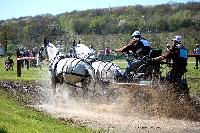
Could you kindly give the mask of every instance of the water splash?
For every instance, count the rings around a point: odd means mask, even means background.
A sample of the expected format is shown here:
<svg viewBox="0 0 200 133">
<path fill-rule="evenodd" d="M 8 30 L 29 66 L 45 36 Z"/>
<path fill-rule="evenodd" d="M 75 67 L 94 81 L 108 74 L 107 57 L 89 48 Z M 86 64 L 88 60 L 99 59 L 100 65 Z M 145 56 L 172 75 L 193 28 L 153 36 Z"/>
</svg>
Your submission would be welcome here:
<svg viewBox="0 0 200 133">
<path fill-rule="evenodd" d="M 86 98 L 78 97 L 80 96 L 74 97 L 70 96 L 67 86 L 59 86 L 59 95 L 56 103 L 53 99 L 49 99 L 49 101 L 39 105 L 34 105 L 38 109 L 47 112 L 57 118 L 72 119 L 74 122 L 89 126 L 95 129 L 104 129 L 108 132 L 174 132 L 186 132 L 190 131 L 195 132 L 199 132 L 200 130 L 200 122 L 200 110 L 198 101 L 194 96 L 191 101 L 186 101 L 178 99 L 175 94 L 164 87 L 158 85 L 157 87 L 147 86 L 138 87 L 134 86 L 127 88 L 119 87 L 121 88 L 115 86 L 106 88 L 99 88 L 97 92 L 94 93 L 90 92 Z M 109 91 L 106 90 L 109 88 Z"/>
</svg>

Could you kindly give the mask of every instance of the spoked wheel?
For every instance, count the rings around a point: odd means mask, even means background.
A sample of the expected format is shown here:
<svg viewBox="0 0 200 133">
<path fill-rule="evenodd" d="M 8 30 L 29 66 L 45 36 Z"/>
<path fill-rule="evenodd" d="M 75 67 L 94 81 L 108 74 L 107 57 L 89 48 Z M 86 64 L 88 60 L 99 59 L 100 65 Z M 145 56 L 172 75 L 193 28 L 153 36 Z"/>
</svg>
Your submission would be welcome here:
<svg viewBox="0 0 200 133">
<path fill-rule="evenodd" d="M 136 74 L 136 78 L 137 76 L 139 80 L 148 80 L 152 79 L 152 70 L 145 64 L 143 65 L 142 65 L 137 69 Z"/>
</svg>

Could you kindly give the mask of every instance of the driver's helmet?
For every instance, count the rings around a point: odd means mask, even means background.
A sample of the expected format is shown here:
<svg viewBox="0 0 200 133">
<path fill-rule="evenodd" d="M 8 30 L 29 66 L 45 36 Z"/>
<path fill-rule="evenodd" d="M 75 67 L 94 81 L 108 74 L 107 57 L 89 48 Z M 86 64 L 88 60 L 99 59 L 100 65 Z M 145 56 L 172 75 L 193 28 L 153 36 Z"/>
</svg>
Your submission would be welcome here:
<svg viewBox="0 0 200 133">
<path fill-rule="evenodd" d="M 10 56 L 8 56 L 7 59 L 10 59 Z"/>
<path fill-rule="evenodd" d="M 175 41 L 179 44 L 181 44 L 182 40 L 182 37 L 179 35 L 177 35 L 171 40 Z"/>
<path fill-rule="evenodd" d="M 135 31 L 134 33 L 133 31 L 132 38 L 136 38 L 140 39 L 141 38 L 141 34 L 140 31 Z"/>
</svg>

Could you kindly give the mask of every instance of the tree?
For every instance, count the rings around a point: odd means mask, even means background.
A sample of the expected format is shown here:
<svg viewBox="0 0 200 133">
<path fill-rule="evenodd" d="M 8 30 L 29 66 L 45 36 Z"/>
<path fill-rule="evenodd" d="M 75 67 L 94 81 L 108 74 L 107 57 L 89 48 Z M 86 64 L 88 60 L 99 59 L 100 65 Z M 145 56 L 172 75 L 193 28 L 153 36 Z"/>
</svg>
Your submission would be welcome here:
<svg viewBox="0 0 200 133">
<path fill-rule="evenodd" d="M 10 38 L 11 32 L 10 33 L 9 23 L 4 25 L 1 27 L 0 35 L 1 37 L 0 36 L 1 43 L 2 43 L 4 47 L 4 52 L 6 56 L 7 54 L 7 48 L 8 42 Z"/>
<path fill-rule="evenodd" d="M 89 27 L 93 33 L 95 33 L 101 35 L 103 34 L 103 29 L 105 29 L 106 23 L 105 18 L 103 17 L 96 17 L 96 18 L 92 20 Z"/>
</svg>

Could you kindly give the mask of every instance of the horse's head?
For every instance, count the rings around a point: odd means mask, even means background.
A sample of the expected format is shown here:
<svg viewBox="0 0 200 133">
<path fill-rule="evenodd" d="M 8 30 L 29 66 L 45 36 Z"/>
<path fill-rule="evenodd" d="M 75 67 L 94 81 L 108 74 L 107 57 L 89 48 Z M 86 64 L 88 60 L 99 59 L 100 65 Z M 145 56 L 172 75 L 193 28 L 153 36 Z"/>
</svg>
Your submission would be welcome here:
<svg viewBox="0 0 200 133">
<path fill-rule="evenodd" d="M 45 39 L 44 42 L 44 44 L 39 50 L 38 58 L 42 61 L 47 58 L 49 59 L 53 59 L 56 55 L 58 51 L 56 47 L 51 43 Z"/>
<path fill-rule="evenodd" d="M 46 60 L 44 59 L 48 58 L 48 54 L 46 49 L 43 45 L 39 50 L 39 52 L 37 58 L 41 61 Z"/>
<path fill-rule="evenodd" d="M 123 73 L 121 69 L 118 65 L 115 64 L 114 67 L 113 71 L 114 73 L 113 77 L 113 81 L 119 81 L 123 79 Z"/>
</svg>

